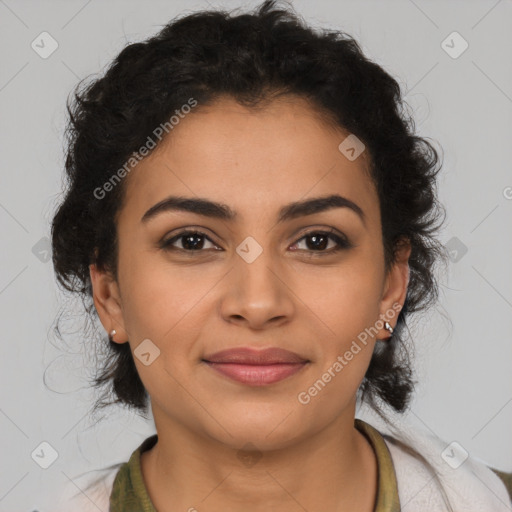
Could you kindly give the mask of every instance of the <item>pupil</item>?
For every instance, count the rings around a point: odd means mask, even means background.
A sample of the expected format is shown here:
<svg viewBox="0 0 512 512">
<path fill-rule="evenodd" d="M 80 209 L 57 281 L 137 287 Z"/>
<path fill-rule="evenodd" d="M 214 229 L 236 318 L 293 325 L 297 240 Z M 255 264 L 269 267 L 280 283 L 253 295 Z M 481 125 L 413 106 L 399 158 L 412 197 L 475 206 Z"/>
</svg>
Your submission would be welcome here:
<svg viewBox="0 0 512 512">
<path fill-rule="evenodd" d="M 323 249 L 326 247 L 326 243 L 327 237 L 323 235 L 311 235 L 310 238 L 313 242 L 313 247 L 317 249 Z M 318 245 L 318 241 L 320 239 L 324 240 L 322 241 L 324 242 L 319 244 L 321 245 Z M 308 242 L 308 246 L 310 245 Z"/>
<path fill-rule="evenodd" d="M 199 238 L 203 238 L 199 235 L 195 234 L 189 234 L 184 237 L 184 241 L 183 244 L 186 250 L 187 249 L 201 249 L 203 244 L 199 243 L 200 247 L 197 247 L 198 244 L 193 243 L 192 240 Z"/>
</svg>

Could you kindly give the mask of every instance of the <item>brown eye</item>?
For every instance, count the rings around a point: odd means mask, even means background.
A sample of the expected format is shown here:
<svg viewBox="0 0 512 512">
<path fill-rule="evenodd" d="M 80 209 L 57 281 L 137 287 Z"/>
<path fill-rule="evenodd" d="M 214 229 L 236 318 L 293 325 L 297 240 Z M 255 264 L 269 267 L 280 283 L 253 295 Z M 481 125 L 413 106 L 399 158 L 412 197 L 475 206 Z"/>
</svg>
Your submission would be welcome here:
<svg viewBox="0 0 512 512">
<path fill-rule="evenodd" d="M 178 250 L 192 252 L 201 252 L 205 247 L 205 240 L 209 241 L 214 247 L 218 247 L 203 233 L 198 231 L 183 231 L 170 239 L 162 241 L 160 247 L 167 250 Z M 178 240 L 181 246 L 175 247 L 174 245 Z"/>
<path fill-rule="evenodd" d="M 316 231 L 312 231 L 304 236 L 295 243 L 295 245 L 299 244 L 302 240 L 306 240 L 305 245 L 306 245 L 305 249 L 292 249 L 295 250 L 303 250 L 315 252 L 332 254 L 342 249 L 347 249 L 353 247 L 348 240 L 337 235 L 332 232 Z M 334 247 L 327 250 L 330 241 L 334 242 Z"/>
<path fill-rule="evenodd" d="M 348 249 L 354 246 L 345 238 L 340 236 L 333 232 L 319 231 L 311 231 L 299 239 L 294 245 L 296 246 L 305 239 L 305 248 L 295 248 L 291 251 L 307 251 L 320 254 L 324 253 L 331 254 L 343 249 Z M 207 249 L 223 250 L 216 246 L 205 233 L 195 230 L 187 230 L 181 232 L 169 239 L 163 240 L 160 244 L 161 248 L 168 251 L 178 251 L 191 253 L 196 252 L 203 252 Z M 334 247 L 329 247 L 329 243 L 334 243 Z M 209 242 L 211 247 L 206 246 Z"/>
</svg>

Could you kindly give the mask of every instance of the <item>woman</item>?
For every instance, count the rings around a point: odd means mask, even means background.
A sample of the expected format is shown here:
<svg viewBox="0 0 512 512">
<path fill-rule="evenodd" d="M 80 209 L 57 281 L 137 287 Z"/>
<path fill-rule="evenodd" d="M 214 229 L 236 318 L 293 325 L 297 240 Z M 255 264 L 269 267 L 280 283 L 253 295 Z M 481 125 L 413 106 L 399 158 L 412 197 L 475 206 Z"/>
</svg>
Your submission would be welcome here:
<svg viewBox="0 0 512 512">
<path fill-rule="evenodd" d="M 406 318 L 436 302 L 435 263 L 447 260 L 442 246 L 435 237 L 444 212 L 435 195 L 438 155 L 433 146 L 413 133 L 413 122 L 404 115 L 398 82 L 364 56 L 356 42 L 344 33 L 317 33 L 269 0 L 253 14 L 232 15 L 219 11 L 201 12 L 175 20 L 147 41 L 126 46 L 103 77 L 78 92 L 70 108 L 69 147 L 66 164 L 70 187 L 53 221 L 53 261 L 60 284 L 90 300 L 109 338 L 110 354 L 95 383 L 113 390 L 115 401 L 145 413 L 150 403 L 157 434 L 145 440 L 125 464 L 117 466 L 80 493 L 84 510 L 138 511 L 217 510 L 348 510 L 357 511 L 510 510 L 506 478 L 441 440 L 402 433 L 390 437 L 355 416 L 357 401 L 367 403 L 384 417 L 385 406 L 402 413 L 408 406 L 414 383 L 406 348 Z"/>
</svg>

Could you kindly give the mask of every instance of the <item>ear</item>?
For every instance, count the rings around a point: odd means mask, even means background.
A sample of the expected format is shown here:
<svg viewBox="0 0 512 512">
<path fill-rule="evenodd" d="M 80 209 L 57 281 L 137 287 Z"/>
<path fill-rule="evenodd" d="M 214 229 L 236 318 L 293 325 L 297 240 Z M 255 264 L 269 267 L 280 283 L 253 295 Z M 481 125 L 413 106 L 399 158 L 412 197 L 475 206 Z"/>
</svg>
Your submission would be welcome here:
<svg viewBox="0 0 512 512">
<path fill-rule="evenodd" d="M 113 330 L 117 332 L 112 338 L 114 342 L 121 344 L 128 341 L 128 337 L 125 326 L 123 315 L 122 306 L 118 284 L 110 272 L 98 269 L 94 263 L 89 266 L 94 304 L 101 322 L 108 334 Z"/>
<path fill-rule="evenodd" d="M 409 281 L 409 273 L 410 271 L 408 262 L 412 249 L 409 239 L 402 240 L 397 249 L 396 260 L 386 277 L 381 304 L 380 317 L 384 322 L 388 321 L 390 325 L 394 328 L 396 324 L 396 320 L 404 304 L 407 292 Z M 390 337 L 389 331 L 383 327 L 382 331 L 377 338 L 381 339 L 385 339 Z"/>
</svg>

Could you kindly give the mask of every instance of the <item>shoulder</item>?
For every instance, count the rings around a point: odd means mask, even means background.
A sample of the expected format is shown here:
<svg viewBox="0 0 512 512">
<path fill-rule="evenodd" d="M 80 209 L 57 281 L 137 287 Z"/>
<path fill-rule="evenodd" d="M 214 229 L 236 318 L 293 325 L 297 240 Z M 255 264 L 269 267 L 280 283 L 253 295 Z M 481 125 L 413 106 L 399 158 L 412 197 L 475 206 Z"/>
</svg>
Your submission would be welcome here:
<svg viewBox="0 0 512 512">
<path fill-rule="evenodd" d="M 511 500 L 512 502 L 512 472 L 507 472 L 501 471 L 491 467 L 490 469 L 496 474 L 499 476 L 499 477 L 503 482 L 509 494 Z"/>
<path fill-rule="evenodd" d="M 115 464 L 103 469 L 90 471 L 69 479 L 63 490 L 58 503 L 52 510 L 52 512 L 92 512 L 105 512 L 113 510 L 111 506 L 122 507 L 125 503 L 132 502 L 137 498 L 133 496 L 134 486 L 138 490 L 144 486 L 140 466 L 140 454 L 147 449 L 151 448 L 157 441 L 157 435 L 154 434 L 144 440 L 132 453 L 128 461 Z M 119 507 L 114 510 L 124 510 Z"/>
<path fill-rule="evenodd" d="M 511 499 L 504 478 L 507 474 L 510 482 L 512 475 L 508 473 L 498 474 L 480 459 L 472 456 L 457 442 L 448 443 L 428 433 L 410 427 L 400 428 L 400 435 L 382 434 L 390 452 L 395 470 L 400 502 L 402 507 L 412 511 L 447 510 L 443 496 L 444 492 L 454 510 L 477 512 L 510 512 Z M 415 451 L 421 455 L 419 459 Z"/>
<path fill-rule="evenodd" d="M 54 512 L 69 512 L 70 509 L 76 512 L 89 512 L 108 511 L 110 496 L 115 478 L 123 464 L 117 464 L 106 469 L 93 471 L 88 472 L 71 479 L 63 490 L 62 494 Z"/>
</svg>

